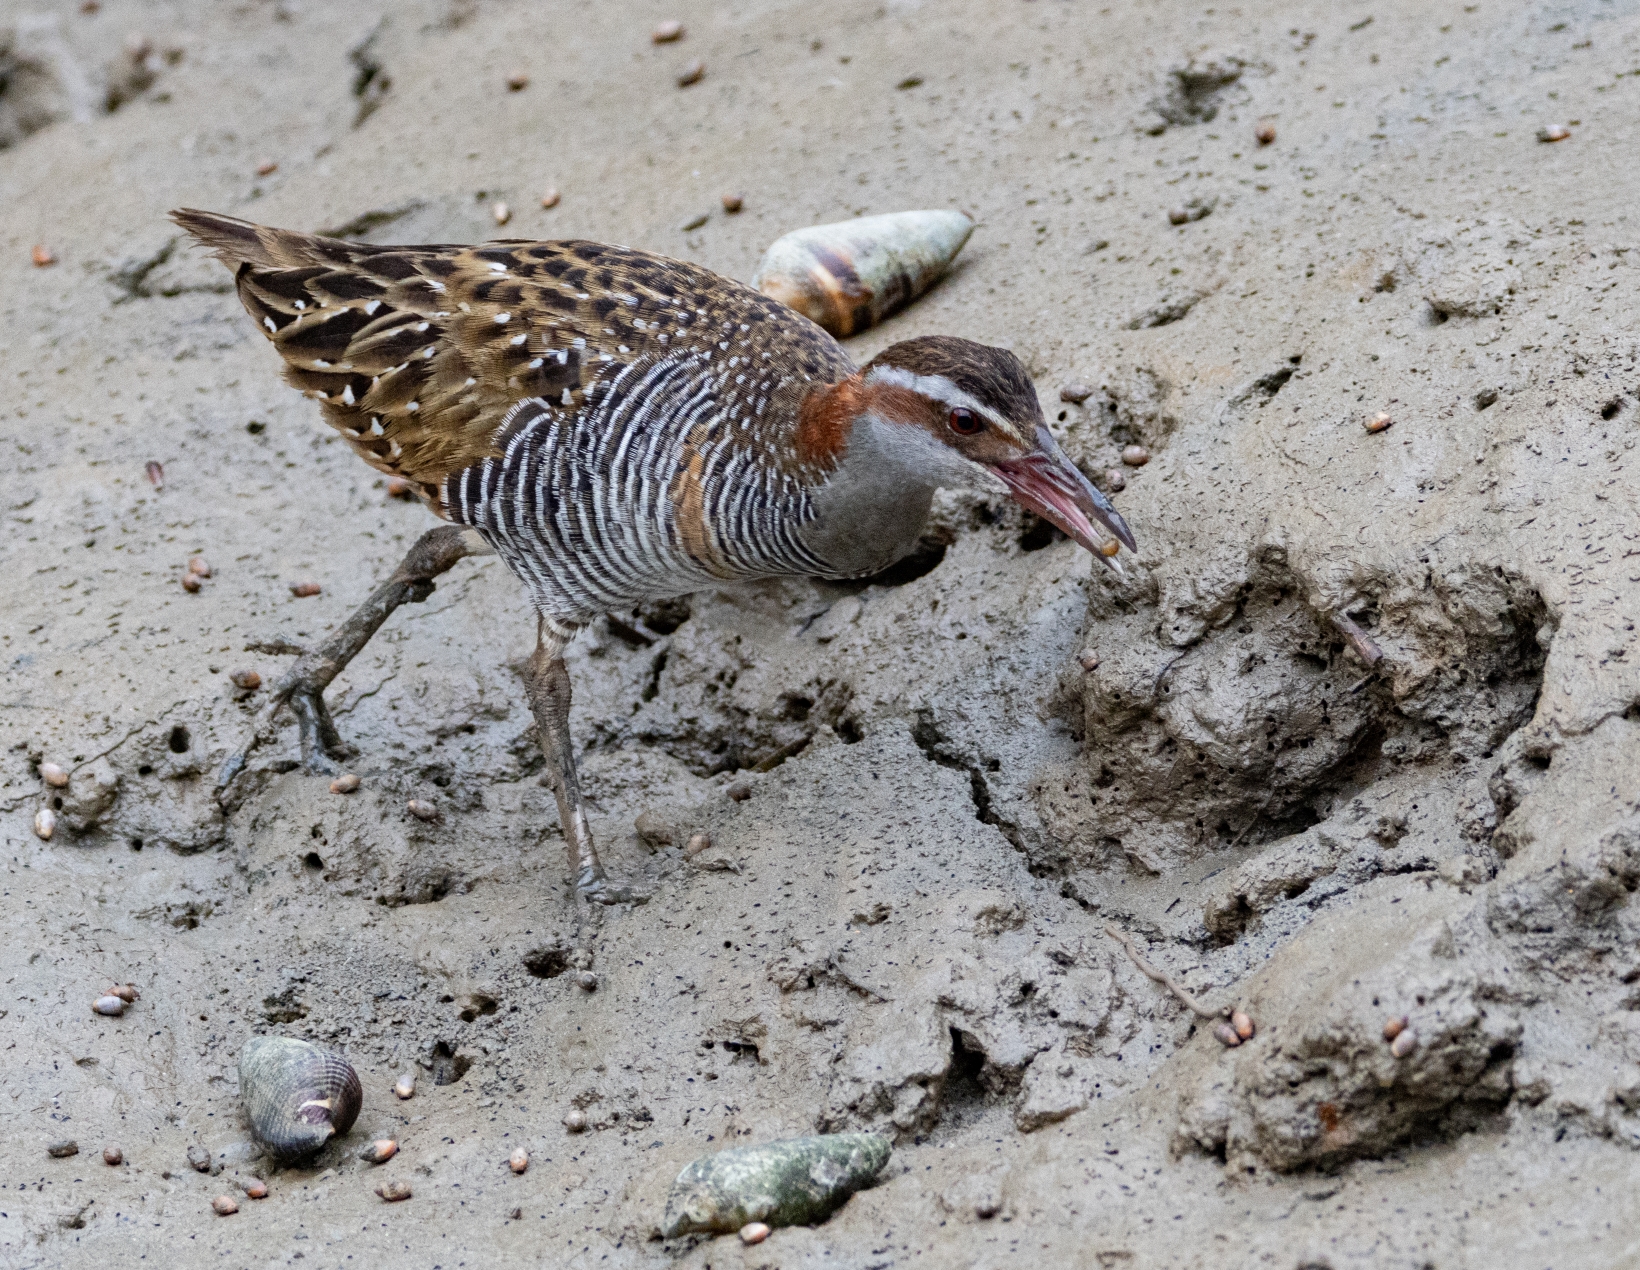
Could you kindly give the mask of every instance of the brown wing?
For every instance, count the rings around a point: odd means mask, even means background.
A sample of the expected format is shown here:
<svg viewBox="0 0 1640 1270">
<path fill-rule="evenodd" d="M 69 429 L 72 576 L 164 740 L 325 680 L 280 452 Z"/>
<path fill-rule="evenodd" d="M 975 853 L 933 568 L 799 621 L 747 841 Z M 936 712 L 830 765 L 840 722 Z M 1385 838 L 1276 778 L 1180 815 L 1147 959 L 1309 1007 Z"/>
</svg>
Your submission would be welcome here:
<svg viewBox="0 0 1640 1270">
<path fill-rule="evenodd" d="M 321 401 L 327 418 L 375 468 L 412 480 L 429 504 L 440 511 L 445 477 L 502 450 L 501 419 L 520 400 L 537 396 L 575 412 L 597 378 L 644 355 L 696 340 L 709 341 L 722 322 L 754 322 L 777 337 L 788 365 L 810 378 L 832 383 L 853 371 L 847 356 L 827 334 L 757 293 L 693 265 L 621 247 L 587 242 L 501 242 L 478 245 L 378 246 L 305 235 L 202 211 L 179 210 L 173 219 L 234 270 L 240 299 L 284 357 L 287 382 Z"/>
</svg>

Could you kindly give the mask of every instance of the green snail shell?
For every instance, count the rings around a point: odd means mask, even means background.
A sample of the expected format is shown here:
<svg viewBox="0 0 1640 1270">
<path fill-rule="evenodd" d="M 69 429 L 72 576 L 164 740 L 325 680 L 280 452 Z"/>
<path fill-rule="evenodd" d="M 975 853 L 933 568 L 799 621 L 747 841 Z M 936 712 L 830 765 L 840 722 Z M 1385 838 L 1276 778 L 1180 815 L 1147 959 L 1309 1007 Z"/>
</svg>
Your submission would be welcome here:
<svg viewBox="0 0 1640 1270">
<path fill-rule="evenodd" d="M 246 1042 L 239 1060 L 240 1092 L 256 1139 L 280 1162 L 295 1161 L 316 1151 L 333 1137 L 345 1134 L 356 1120 L 362 1105 L 362 1086 L 353 1068 L 340 1053 L 302 1041 L 279 1037 L 253 1037 Z"/>
<path fill-rule="evenodd" d="M 886 1139 L 870 1132 L 812 1136 L 726 1150 L 692 1162 L 681 1172 L 670 1190 L 661 1229 L 666 1238 L 693 1232 L 732 1232 L 755 1220 L 773 1227 L 820 1222 L 857 1191 L 871 1185 L 889 1160 L 891 1148 Z"/>
</svg>

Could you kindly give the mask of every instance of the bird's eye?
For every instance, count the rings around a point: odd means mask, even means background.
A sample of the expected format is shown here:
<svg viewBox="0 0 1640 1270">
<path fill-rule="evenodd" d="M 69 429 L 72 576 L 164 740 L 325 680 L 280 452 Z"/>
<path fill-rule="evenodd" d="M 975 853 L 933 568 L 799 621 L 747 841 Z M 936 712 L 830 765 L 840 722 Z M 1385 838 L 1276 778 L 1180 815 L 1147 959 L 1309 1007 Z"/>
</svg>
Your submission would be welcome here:
<svg viewBox="0 0 1640 1270">
<path fill-rule="evenodd" d="M 952 430 L 962 435 L 974 435 L 983 429 L 983 422 L 971 410 L 964 408 L 956 408 L 951 411 L 948 421 Z"/>
</svg>

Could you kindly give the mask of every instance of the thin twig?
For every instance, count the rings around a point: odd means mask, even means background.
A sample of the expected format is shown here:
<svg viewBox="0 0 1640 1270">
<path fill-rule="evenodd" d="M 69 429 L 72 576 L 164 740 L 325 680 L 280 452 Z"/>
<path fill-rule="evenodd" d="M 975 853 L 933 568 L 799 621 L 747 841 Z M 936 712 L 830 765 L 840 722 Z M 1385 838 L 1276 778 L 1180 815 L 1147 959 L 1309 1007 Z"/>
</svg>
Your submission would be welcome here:
<svg viewBox="0 0 1640 1270">
<path fill-rule="evenodd" d="M 1107 923 L 1104 928 L 1106 934 L 1123 945 L 1129 958 L 1145 976 L 1167 988 L 1180 1002 L 1199 1017 L 1206 1019 L 1220 1019 L 1229 1016 L 1230 1009 L 1215 1010 L 1204 1006 L 1170 976 L 1149 963 L 1141 955 L 1131 937 L 1113 924 Z"/>
<path fill-rule="evenodd" d="M 1348 642 L 1366 666 L 1373 667 L 1384 657 L 1383 652 L 1365 631 L 1346 613 L 1338 612 L 1331 615 L 1330 622 Z"/>
</svg>

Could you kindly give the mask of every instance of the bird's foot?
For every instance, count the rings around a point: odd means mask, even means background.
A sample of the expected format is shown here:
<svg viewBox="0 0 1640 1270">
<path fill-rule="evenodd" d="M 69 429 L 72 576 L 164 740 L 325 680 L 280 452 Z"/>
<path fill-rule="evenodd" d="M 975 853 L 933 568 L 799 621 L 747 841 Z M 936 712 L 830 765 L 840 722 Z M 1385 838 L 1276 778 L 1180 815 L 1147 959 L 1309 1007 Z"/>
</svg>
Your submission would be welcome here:
<svg viewBox="0 0 1640 1270">
<path fill-rule="evenodd" d="M 358 751 L 341 740 L 320 689 L 299 683 L 291 692 L 287 704 L 298 720 L 302 770 L 310 774 L 335 776 L 340 771 L 334 761 L 354 756 Z"/>
<path fill-rule="evenodd" d="M 600 867 L 595 869 L 585 868 L 580 873 L 576 888 L 577 896 L 590 904 L 612 905 L 625 903 L 646 904 L 649 897 L 635 892 L 631 886 L 608 877 Z"/>
</svg>

